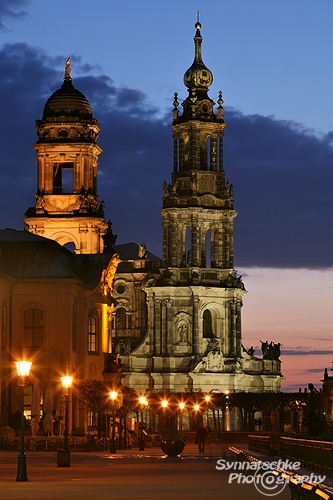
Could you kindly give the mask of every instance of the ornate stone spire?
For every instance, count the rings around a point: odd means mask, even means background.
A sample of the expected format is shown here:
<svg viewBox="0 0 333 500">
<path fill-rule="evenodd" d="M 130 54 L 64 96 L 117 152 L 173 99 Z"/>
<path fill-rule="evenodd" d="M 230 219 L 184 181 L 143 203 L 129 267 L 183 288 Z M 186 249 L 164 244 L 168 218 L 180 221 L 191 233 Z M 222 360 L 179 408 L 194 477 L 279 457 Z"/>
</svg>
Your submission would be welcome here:
<svg viewBox="0 0 333 500">
<path fill-rule="evenodd" d="M 194 60 L 190 68 L 185 72 L 184 77 L 184 83 L 190 92 L 194 93 L 195 90 L 207 91 L 211 85 L 213 81 L 213 76 L 211 71 L 207 68 L 203 62 L 202 57 L 202 47 L 201 47 L 203 38 L 200 31 L 201 25 L 198 19 L 195 25 L 196 33 L 194 38 L 195 48 L 195 55 Z"/>
</svg>

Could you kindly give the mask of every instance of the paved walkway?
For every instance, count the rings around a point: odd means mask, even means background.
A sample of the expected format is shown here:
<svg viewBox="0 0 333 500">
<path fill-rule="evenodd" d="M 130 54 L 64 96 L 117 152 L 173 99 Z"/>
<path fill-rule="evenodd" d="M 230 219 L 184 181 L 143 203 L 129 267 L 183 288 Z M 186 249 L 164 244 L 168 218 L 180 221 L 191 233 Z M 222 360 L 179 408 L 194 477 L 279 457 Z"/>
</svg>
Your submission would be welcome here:
<svg viewBox="0 0 333 500">
<path fill-rule="evenodd" d="M 148 448 L 142 453 L 138 449 L 118 450 L 116 454 L 111 455 L 107 452 L 71 452 L 71 466 L 67 468 L 57 468 L 56 452 L 27 452 L 27 466 L 28 482 L 16 482 L 18 452 L 11 452 L 0 451 L 0 499 L 57 499 L 62 500 L 97 499 L 128 500 L 132 498 L 136 500 L 146 499 L 172 500 L 239 499 L 253 500 L 264 499 L 270 491 L 258 481 L 256 490 L 253 477 L 242 472 L 239 478 L 230 479 L 230 472 L 239 474 L 238 470 L 217 470 L 216 465 L 235 464 L 236 458 L 228 451 L 228 445 L 207 445 L 204 454 L 199 454 L 196 444 L 187 444 L 180 458 L 166 458 L 158 447 Z M 282 492 L 270 497 L 274 499 L 286 500 L 291 498 L 289 487 L 285 486 Z"/>
</svg>

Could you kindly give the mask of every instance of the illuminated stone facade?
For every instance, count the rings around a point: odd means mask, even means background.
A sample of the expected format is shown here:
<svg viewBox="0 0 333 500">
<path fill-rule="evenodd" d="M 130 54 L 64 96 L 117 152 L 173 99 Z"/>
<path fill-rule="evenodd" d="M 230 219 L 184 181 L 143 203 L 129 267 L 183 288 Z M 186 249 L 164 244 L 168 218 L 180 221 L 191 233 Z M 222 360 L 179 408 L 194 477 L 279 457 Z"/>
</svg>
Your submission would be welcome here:
<svg viewBox="0 0 333 500">
<path fill-rule="evenodd" d="M 188 96 L 182 104 L 183 112 L 179 113 L 179 104 L 175 93 L 172 130 L 174 142 L 174 165 L 171 184 L 164 183 L 163 207 L 161 211 L 163 230 L 163 258 L 159 276 L 147 276 L 142 286 L 147 295 L 148 315 L 148 326 L 147 333 L 140 346 L 129 356 L 123 356 L 127 371 L 124 383 L 143 391 L 151 390 L 168 392 L 215 391 L 275 392 L 280 390 L 281 381 L 280 362 L 277 355 L 267 359 L 260 359 L 244 349 L 242 342 L 241 319 L 242 298 L 246 292 L 241 278 L 234 268 L 234 243 L 233 239 L 234 221 L 237 214 L 234 209 L 233 186 L 226 181 L 223 165 L 223 140 L 225 127 L 222 95 L 220 91 L 216 111 L 213 102 L 207 94 L 213 79 L 212 74 L 202 61 L 200 23 L 196 24 L 194 63 L 184 74 L 184 83 L 188 90 Z"/>
<path fill-rule="evenodd" d="M 24 217 L 25 232 L 3 231 L 0 235 L 0 301 L 2 305 L 1 396 L 1 424 L 7 425 L 8 417 L 19 408 L 17 387 L 13 375 L 13 359 L 25 355 L 33 362 L 31 416 L 41 411 L 55 417 L 63 415 L 60 375 L 73 373 L 76 383 L 89 379 L 103 379 L 108 367 L 106 361 L 112 352 L 120 357 L 125 369 L 122 383 L 140 392 L 153 391 L 171 392 L 214 391 L 278 392 L 281 384 L 279 353 L 275 348 L 269 356 L 257 357 L 242 345 L 241 313 L 243 296 L 246 292 L 243 281 L 234 268 L 234 220 L 237 214 L 234 208 L 233 187 L 226 179 L 223 162 L 224 115 L 222 93 L 218 96 L 217 107 L 207 93 L 214 77 L 202 60 L 200 23 L 196 24 L 195 59 L 183 78 L 189 96 L 181 103 L 182 113 L 175 94 L 173 116 L 174 164 L 170 183 L 165 182 L 161 213 L 163 229 L 163 256 L 161 261 L 148 252 L 144 244 L 115 245 L 111 227 L 104 219 L 104 202 L 99 200 L 97 189 L 98 156 L 102 152 L 97 143 L 99 125 L 85 96 L 73 87 L 68 60 L 62 87 L 51 95 L 45 105 L 42 119 L 35 122 L 39 138 L 34 146 L 37 154 L 37 189 L 35 206 L 28 209 Z M 74 427 L 87 430 L 87 414 L 81 411 L 73 396 L 70 421 Z M 41 392 L 45 402 L 40 408 Z M 73 252 L 63 247 L 71 244 Z"/>
<path fill-rule="evenodd" d="M 62 245 L 71 244 L 75 252 L 81 254 L 103 253 L 103 236 L 107 225 L 104 220 L 104 202 L 99 200 L 97 193 L 97 179 L 98 157 L 102 150 L 96 142 L 100 128 L 97 120 L 93 118 L 89 102 L 83 94 L 74 88 L 70 74 L 70 62 L 67 61 L 63 86 L 52 94 L 45 105 L 42 119 L 36 121 L 38 140 L 34 146 L 37 158 L 37 190 L 35 206 L 30 208 L 24 216 L 24 224 L 27 231 L 55 240 Z"/>
</svg>

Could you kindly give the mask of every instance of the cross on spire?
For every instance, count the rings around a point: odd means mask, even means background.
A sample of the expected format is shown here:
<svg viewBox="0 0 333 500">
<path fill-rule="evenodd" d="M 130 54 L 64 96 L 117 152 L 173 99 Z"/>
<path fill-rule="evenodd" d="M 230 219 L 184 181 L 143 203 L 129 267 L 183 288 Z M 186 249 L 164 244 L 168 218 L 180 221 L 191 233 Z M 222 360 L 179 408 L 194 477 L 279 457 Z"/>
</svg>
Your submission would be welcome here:
<svg viewBox="0 0 333 500">
<path fill-rule="evenodd" d="M 201 22 L 200 21 L 200 17 L 201 15 L 199 11 L 197 11 L 196 14 L 197 19 L 197 23 Z"/>
</svg>

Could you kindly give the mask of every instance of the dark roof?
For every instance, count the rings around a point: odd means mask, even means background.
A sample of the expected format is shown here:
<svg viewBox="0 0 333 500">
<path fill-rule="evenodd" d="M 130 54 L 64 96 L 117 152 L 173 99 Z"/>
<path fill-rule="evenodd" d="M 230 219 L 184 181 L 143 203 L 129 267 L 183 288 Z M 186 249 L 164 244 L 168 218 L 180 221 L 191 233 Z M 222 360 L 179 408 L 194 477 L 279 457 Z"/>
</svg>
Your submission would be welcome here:
<svg viewBox="0 0 333 500">
<path fill-rule="evenodd" d="M 64 117 L 62 118 L 74 118 L 88 120 L 92 120 L 92 110 L 88 99 L 78 90 L 73 86 L 71 78 L 67 78 L 61 87 L 50 96 L 45 105 L 43 115 L 43 120 L 51 121 L 54 118 Z"/>
<path fill-rule="evenodd" d="M 0 270 L 15 279 L 34 279 L 69 278 L 78 280 L 84 285 L 92 289 L 96 287 L 100 280 L 102 271 L 107 265 L 111 254 L 76 255 L 54 241 L 30 233 L 25 231 L 19 231 L 6 229 L 0 231 Z"/>
<path fill-rule="evenodd" d="M 130 242 L 132 243 L 127 243 L 118 245 L 114 245 L 114 249 L 117 254 L 118 252 L 122 261 L 127 260 L 139 260 L 138 253 L 139 249 L 139 245 L 134 242 Z M 156 261 L 160 261 L 161 259 L 152 253 L 147 250 L 147 259 L 142 259 L 145 260 Z"/>
</svg>

